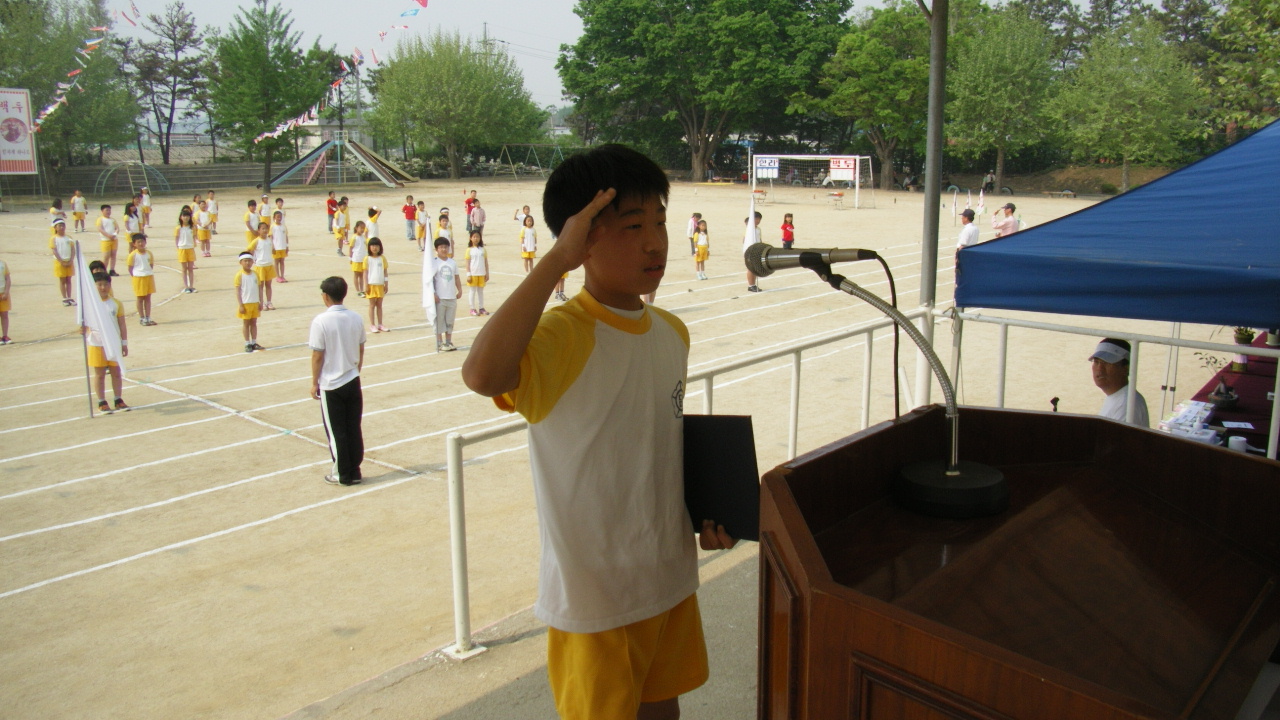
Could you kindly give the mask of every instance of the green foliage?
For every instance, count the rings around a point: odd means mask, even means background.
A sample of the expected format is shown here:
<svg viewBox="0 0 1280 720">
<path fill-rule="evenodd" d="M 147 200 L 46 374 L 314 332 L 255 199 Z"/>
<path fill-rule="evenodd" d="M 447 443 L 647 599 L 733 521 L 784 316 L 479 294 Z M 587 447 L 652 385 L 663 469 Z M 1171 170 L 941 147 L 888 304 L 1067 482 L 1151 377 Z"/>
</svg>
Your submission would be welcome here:
<svg viewBox="0 0 1280 720">
<path fill-rule="evenodd" d="M 1049 35 L 1045 27 L 1021 12 L 1007 10 L 995 14 L 976 28 L 976 34 L 958 48 L 954 69 L 947 74 L 950 99 L 947 109 L 949 150 L 961 156 L 975 157 L 991 149 L 997 150 L 1000 159 L 1038 141 L 1045 135 L 1042 112 L 1053 77 Z"/>
<path fill-rule="evenodd" d="M 75 60 L 84 40 L 95 36 L 87 28 L 109 24 L 109 14 L 104 5 L 93 0 L 69 0 L 63 3 L 44 0 L 0 1 L 0 86 L 29 89 L 33 117 L 56 97 L 59 82 L 70 83 L 67 73 L 80 67 Z M 134 123 L 140 110 L 120 72 L 121 50 L 109 41 L 94 52 L 76 79 L 80 89 L 68 91 L 65 104 L 46 119 L 37 137 L 40 152 L 46 160 L 56 159 L 70 165 L 88 149 L 100 145 L 120 145 L 134 140 Z"/>
<path fill-rule="evenodd" d="M 253 9 L 239 11 L 226 34 L 211 39 L 216 60 L 210 80 L 210 95 L 213 123 L 237 146 L 249 153 L 259 152 L 265 155 L 264 188 L 268 188 L 272 161 L 277 153 L 287 156 L 293 154 L 293 139 L 301 130 L 293 129 L 277 138 L 267 138 L 256 144 L 253 140 L 263 133 L 271 131 L 282 121 L 300 115 L 323 97 L 336 69 L 326 64 L 332 54 L 316 44 L 305 53 L 300 48 L 300 34 L 293 32 L 291 15 L 278 4 L 268 5 L 266 0 L 256 0 Z"/>
<path fill-rule="evenodd" d="M 1162 27 L 1169 42 L 1178 50 L 1179 54 L 1199 72 L 1205 69 L 1213 52 L 1219 48 L 1211 33 L 1221 14 L 1221 3 L 1217 0 L 1162 0 L 1162 9 L 1153 12 L 1152 16 Z"/>
<path fill-rule="evenodd" d="M 1078 6 L 1070 0 L 1015 0 L 1007 5 L 1008 10 L 1024 12 L 1029 17 L 1041 23 L 1048 32 L 1050 52 L 1056 63 L 1059 71 L 1064 71 L 1077 65 L 1088 39 L 1088 32 Z"/>
<path fill-rule="evenodd" d="M 141 91 L 141 96 L 157 132 L 163 165 L 170 163 L 171 133 L 180 111 L 180 105 L 205 86 L 203 74 L 204 63 L 200 54 L 205 40 L 195 24 L 194 16 L 178 1 L 166 6 L 164 15 L 151 14 L 144 19 L 142 25 L 155 39 L 125 46 L 125 58 L 130 77 Z"/>
<path fill-rule="evenodd" d="M 1210 64 L 1211 83 L 1220 117 L 1226 122 L 1249 128 L 1259 128 L 1280 117 L 1280 3 L 1275 0 L 1228 0 L 1225 11 L 1213 28 L 1211 36 L 1221 49 L 1212 53 Z"/>
<path fill-rule="evenodd" d="M 904 2 L 873 10 L 853 30 L 840 39 L 836 55 L 823 67 L 820 86 L 826 93 L 824 97 L 795 96 L 795 108 L 805 110 L 817 109 L 850 120 L 868 136 L 880 158 L 882 188 L 890 189 L 893 179 L 893 153 L 901 146 L 923 143 L 926 131 L 929 60 L 929 23 L 917 8 Z"/>
<path fill-rule="evenodd" d="M 580 0 L 574 11 L 583 19 L 583 33 L 572 47 L 564 47 L 557 65 L 567 92 L 575 98 L 579 132 L 586 139 L 683 138 L 688 147 L 693 175 L 700 178 L 714 152 L 729 132 L 751 126 L 753 114 L 769 105 L 785 105 L 785 98 L 810 87 L 821 64 L 831 52 L 843 28 L 842 17 L 851 5 L 847 0 Z"/>
<path fill-rule="evenodd" d="M 1106 195 L 1114 195 L 1119 192 L 1118 188 L 1113 184 L 1108 182 L 1104 182 L 1099 185 L 1099 192 Z"/>
<path fill-rule="evenodd" d="M 1051 103 L 1050 111 L 1059 121 L 1066 142 L 1078 158 L 1104 158 L 1121 159 L 1125 165 L 1121 191 L 1128 191 L 1128 166 L 1134 161 L 1160 161 L 1177 155 L 1180 139 L 1198 129 L 1191 113 L 1202 104 L 1204 96 L 1191 69 L 1164 40 L 1159 27 L 1150 22 L 1136 22 L 1104 36 L 1095 42 L 1082 63 Z"/>
<path fill-rule="evenodd" d="M 425 39 L 418 37 L 401 41 L 396 47 L 394 56 L 378 74 L 374 94 L 376 106 L 368 118 L 373 129 L 385 138 L 407 137 L 416 144 L 439 143 L 449 160 L 451 177 L 460 177 L 463 157 L 471 147 L 509 142 L 528 142 L 538 138 L 546 113 L 534 104 L 523 84 L 523 77 L 515 63 L 504 51 L 465 40 L 457 33 L 436 33 Z"/>
</svg>

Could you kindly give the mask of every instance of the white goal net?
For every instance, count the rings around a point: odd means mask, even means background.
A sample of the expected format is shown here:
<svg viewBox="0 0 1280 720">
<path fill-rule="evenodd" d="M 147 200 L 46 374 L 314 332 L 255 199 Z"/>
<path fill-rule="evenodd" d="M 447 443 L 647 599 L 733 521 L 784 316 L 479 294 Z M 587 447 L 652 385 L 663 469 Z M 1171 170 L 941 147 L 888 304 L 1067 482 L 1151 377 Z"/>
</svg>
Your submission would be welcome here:
<svg viewBox="0 0 1280 720">
<path fill-rule="evenodd" d="M 848 155 L 780 155 L 762 154 L 752 157 L 753 168 L 751 188 L 755 202 L 823 202 L 838 208 L 849 207 L 857 209 L 875 207 L 874 181 L 870 156 Z"/>
</svg>

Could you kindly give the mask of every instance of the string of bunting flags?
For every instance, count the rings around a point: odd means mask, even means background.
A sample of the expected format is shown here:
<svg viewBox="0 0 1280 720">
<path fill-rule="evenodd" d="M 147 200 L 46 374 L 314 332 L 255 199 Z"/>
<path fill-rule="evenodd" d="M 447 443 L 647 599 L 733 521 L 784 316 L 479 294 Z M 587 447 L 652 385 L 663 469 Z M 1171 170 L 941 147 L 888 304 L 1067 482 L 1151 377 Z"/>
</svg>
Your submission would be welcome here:
<svg viewBox="0 0 1280 720">
<path fill-rule="evenodd" d="M 72 58 L 80 67 L 71 70 L 64 75 L 70 82 L 58 82 L 53 101 L 41 109 L 34 120 L 30 133 L 38 133 L 49 116 L 68 103 L 67 94 L 74 89 L 83 94 L 85 88 L 79 84 L 78 76 L 87 69 L 94 52 L 99 49 L 110 31 L 108 25 L 89 27 L 90 32 L 102 34 L 99 36 L 85 39 Z M 316 120 L 320 112 L 332 102 L 339 86 L 352 75 L 351 67 L 347 65 L 344 58 L 340 63 L 342 71 L 330 85 L 324 98 L 298 117 L 284 121 L 273 130 L 256 137 L 255 144 L 269 137 L 276 137 L 303 123 Z M 118 10 L 114 13 L 134 27 L 138 27 L 138 21 L 143 17 L 134 0 L 129 1 L 133 17 L 126 10 Z M 427 7 L 428 0 L 413 0 L 419 7 L 402 12 L 399 17 L 411 17 Z M 383 42 L 391 30 L 409 30 L 409 25 L 391 25 L 389 30 L 378 31 L 378 40 Z M 365 57 L 357 46 L 350 57 L 353 65 L 357 66 L 365 62 Z M 376 51 L 371 49 L 372 64 L 376 66 L 382 64 Z"/>
<path fill-rule="evenodd" d="M 341 72 L 330 84 L 325 96 L 309 109 L 296 117 L 283 121 L 272 130 L 261 134 L 254 139 L 255 145 L 268 138 L 275 138 L 303 124 L 316 121 L 320 113 L 330 104 L 335 103 L 339 87 L 355 73 L 353 69 L 366 62 L 364 53 L 356 46 L 350 56 L 338 60 Z M 400 17 L 409 17 L 416 16 L 420 10 L 427 7 L 428 0 L 414 0 L 420 7 L 401 12 Z M 389 30 L 378 31 L 378 38 L 381 43 L 392 30 L 409 30 L 409 25 L 392 25 Z M 370 53 L 373 66 L 380 66 L 381 62 L 375 49 L 371 49 Z M 346 63 L 349 59 L 351 64 Z"/>
</svg>

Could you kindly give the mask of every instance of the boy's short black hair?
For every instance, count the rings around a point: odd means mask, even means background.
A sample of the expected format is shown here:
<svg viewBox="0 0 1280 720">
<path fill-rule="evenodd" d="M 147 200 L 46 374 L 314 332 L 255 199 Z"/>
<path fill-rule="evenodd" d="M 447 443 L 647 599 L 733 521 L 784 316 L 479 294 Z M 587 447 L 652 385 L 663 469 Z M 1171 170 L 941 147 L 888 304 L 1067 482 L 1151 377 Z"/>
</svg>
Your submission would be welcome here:
<svg viewBox="0 0 1280 720">
<path fill-rule="evenodd" d="M 440 247 L 441 245 L 448 246 L 450 245 L 450 240 L 445 237 L 437 237 L 433 243 L 433 247 Z"/>
<path fill-rule="evenodd" d="M 95 283 L 104 281 L 110 284 L 111 280 L 110 275 L 105 272 L 100 271 L 98 272 L 94 272 L 92 277 Z"/>
<path fill-rule="evenodd" d="M 112 208 L 110 204 L 104 204 L 100 206 L 100 211 Z"/>
<path fill-rule="evenodd" d="M 652 160 L 638 151 L 620 144 L 607 144 L 584 153 L 573 155 L 560 164 L 548 179 L 543 196 L 544 221 L 554 236 L 559 234 L 568 218 L 582 210 L 594 197 L 598 191 L 614 188 L 616 192 L 612 205 L 616 209 L 621 200 L 635 198 L 659 198 L 664 204 L 668 200 L 670 184 L 665 172 Z"/>
<path fill-rule="evenodd" d="M 133 233 L 130 237 L 130 242 L 135 243 L 140 240 L 147 240 L 147 235 L 143 233 L 139 232 L 140 233 Z"/>
<path fill-rule="evenodd" d="M 343 302 L 348 291 L 348 287 L 346 282 L 342 277 L 336 276 L 330 276 L 322 281 L 320 285 L 321 291 L 336 303 L 340 304 Z"/>
</svg>

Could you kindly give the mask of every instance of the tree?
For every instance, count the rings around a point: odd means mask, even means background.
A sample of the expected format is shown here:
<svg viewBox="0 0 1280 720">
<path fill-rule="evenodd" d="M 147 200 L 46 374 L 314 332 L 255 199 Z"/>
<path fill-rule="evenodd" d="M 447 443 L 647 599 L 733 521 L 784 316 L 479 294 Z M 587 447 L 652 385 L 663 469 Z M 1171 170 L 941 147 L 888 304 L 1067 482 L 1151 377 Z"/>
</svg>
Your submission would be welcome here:
<svg viewBox="0 0 1280 720">
<path fill-rule="evenodd" d="M 1009 4 L 1008 9 L 1022 11 L 1032 18 L 1038 21 L 1048 30 L 1050 47 L 1059 71 L 1065 71 L 1075 66 L 1082 55 L 1087 33 L 1078 6 L 1071 0 L 1015 0 Z"/>
<path fill-rule="evenodd" d="M 87 0 L 56 5 L 45 0 L 0 2 L 0 86 L 29 89 L 34 115 L 58 95 L 60 85 L 75 83 L 76 88 L 66 91 L 65 103 L 42 123 L 38 137 L 39 148 L 48 169 L 83 160 L 76 154 L 101 145 L 122 144 L 134 139 L 133 128 L 140 109 L 118 71 L 121 58 L 119 46 L 107 41 L 85 59 L 83 69 L 72 60 L 84 46 L 83 40 L 94 36 L 88 28 L 108 24 L 110 16 L 101 1 Z M 72 80 L 66 76 L 70 69 L 82 70 Z M 50 179 L 56 188 L 57 172 Z"/>
<path fill-rule="evenodd" d="M 1137 21 L 1101 37 L 1092 46 L 1080 66 L 1050 104 L 1050 111 L 1059 121 L 1068 144 L 1077 157 L 1120 159 L 1123 163 L 1122 192 L 1128 189 L 1130 164 L 1135 161 L 1159 161 L 1176 155 L 1179 141 L 1189 135 L 1197 126 L 1190 113 L 1202 103 L 1203 93 L 1190 66 L 1165 42 L 1159 27 L 1150 21 Z"/>
<path fill-rule="evenodd" d="M 1142 0 L 1092 0 L 1089 5 L 1089 10 L 1085 18 L 1085 24 L 1089 31 L 1091 39 L 1117 30 L 1132 20 L 1142 18 L 1147 12 L 1147 7 L 1143 5 Z"/>
<path fill-rule="evenodd" d="M 164 16 L 150 14 L 143 20 L 142 27 L 157 39 L 126 45 L 125 58 L 132 78 L 141 90 L 141 96 L 155 126 L 163 164 L 169 165 L 173 127 L 179 115 L 180 105 L 185 105 L 204 85 L 202 76 L 203 64 L 200 53 L 205 40 L 197 28 L 192 14 L 178 1 L 166 6 Z"/>
<path fill-rule="evenodd" d="M 1217 0 L 1162 0 L 1163 9 L 1154 11 L 1151 16 L 1163 27 L 1167 39 L 1175 45 L 1181 55 L 1198 73 L 1203 73 L 1214 50 L 1218 49 L 1215 40 L 1211 37 L 1212 30 L 1221 13 L 1221 2 Z"/>
<path fill-rule="evenodd" d="M 1229 0 L 1225 11 L 1212 30 L 1212 36 L 1222 49 L 1212 53 L 1210 64 L 1212 83 L 1219 114 L 1231 127 L 1259 128 L 1280 117 L 1280 4 L 1273 0 Z"/>
<path fill-rule="evenodd" d="M 534 104 L 523 84 L 523 77 L 515 63 L 504 51 L 481 46 L 458 34 L 437 32 L 425 39 L 418 37 L 399 41 L 393 57 L 379 73 L 374 98 L 376 106 L 369 116 L 369 123 L 384 137 L 406 136 L 415 143 L 438 143 L 447 155 L 451 178 L 461 178 L 463 156 L 474 146 L 531 141 L 538 137 L 546 114 Z"/>
<path fill-rule="evenodd" d="M 780 103 L 793 94 L 809 89 L 822 62 L 830 55 L 844 26 L 842 19 L 851 2 L 843 0 L 581 0 L 574 11 L 583 19 L 583 32 L 573 47 L 563 46 L 557 66 L 567 93 L 576 100 L 576 112 L 590 119 L 607 138 L 610 125 L 653 136 L 666 134 L 652 123 L 675 124 L 688 147 L 694 180 L 702 177 L 709 160 L 728 132 L 763 106 Z"/>
<path fill-rule="evenodd" d="M 302 130 L 292 129 L 275 138 L 266 138 L 255 144 L 254 140 L 263 133 L 273 131 L 280 122 L 300 115 L 323 98 L 335 70 L 325 64 L 324 59 L 331 56 L 316 43 L 305 53 L 299 49 L 300 34 L 293 32 L 291 15 L 277 4 L 268 6 L 268 0 L 255 0 L 253 9 L 239 11 L 226 35 L 217 37 L 213 44 L 217 63 L 209 80 L 213 123 L 247 153 L 260 152 L 264 158 L 263 192 L 269 191 L 272 163 L 277 152 L 292 152 L 292 138 Z"/>
<path fill-rule="evenodd" d="M 900 145 L 921 143 L 925 137 L 928 106 L 929 46 L 929 21 L 913 6 L 899 2 L 873 11 L 853 31 L 841 38 L 835 57 L 823 67 L 820 85 L 828 94 L 820 99 L 797 97 L 796 106 L 801 109 L 814 107 L 851 120 L 867 135 L 880 161 L 881 189 L 892 189 L 895 151 Z"/>
<path fill-rule="evenodd" d="M 1044 26 L 1021 11 L 1004 10 L 976 27 L 976 35 L 961 44 L 957 51 L 954 71 L 949 73 L 948 138 L 952 151 L 961 156 L 976 157 L 991 149 L 996 149 L 996 188 L 1003 186 L 1005 156 L 1039 141 L 1044 135 L 1043 109 L 1053 77 L 1050 37 Z"/>
</svg>

